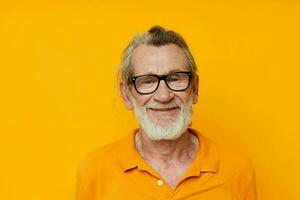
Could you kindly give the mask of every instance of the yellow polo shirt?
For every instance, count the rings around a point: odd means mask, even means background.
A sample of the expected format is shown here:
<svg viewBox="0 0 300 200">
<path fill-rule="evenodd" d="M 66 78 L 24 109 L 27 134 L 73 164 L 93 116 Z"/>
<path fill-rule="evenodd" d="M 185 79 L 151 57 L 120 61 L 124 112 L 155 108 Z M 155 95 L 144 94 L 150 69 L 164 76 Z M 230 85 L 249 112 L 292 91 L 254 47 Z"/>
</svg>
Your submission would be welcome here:
<svg viewBox="0 0 300 200">
<path fill-rule="evenodd" d="M 128 137 L 96 150 L 86 156 L 82 161 L 78 171 L 78 177 L 76 199 L 79 200 L 181 200 L 185 199 L 190 200 L 256 200 L 256 192 L 254 171 L 248 160 L 242 155 L 232 150 L 216 144 L 195 130 L 188 129 L 199 138 L 200 144 L 199 149 L 194 160 L 186 172 L 177 183 L 175 189 L 171 189 L 159 174 L 141 158 L 135 147 L 134 136 L 137 130 L 133 131 Z"/>
</svg>

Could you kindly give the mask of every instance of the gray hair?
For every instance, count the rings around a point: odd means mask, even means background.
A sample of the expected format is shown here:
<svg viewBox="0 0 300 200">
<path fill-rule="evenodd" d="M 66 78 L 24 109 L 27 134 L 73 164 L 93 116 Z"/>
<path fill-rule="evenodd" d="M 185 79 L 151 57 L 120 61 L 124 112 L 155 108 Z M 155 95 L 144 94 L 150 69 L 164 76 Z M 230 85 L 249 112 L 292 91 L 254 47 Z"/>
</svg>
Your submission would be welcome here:
<svg viewBox="0 0 300 200">
<path fill-rule="evenodd" d="M 124 51 L 123 51 L 121 64 L 119 72 L 120 79 L 126 84 L 129 85 L 133 82 L 131 81 L 133 73 L 131 62 L 131 58 L 133 53 L 136 48 L 144 44 L 158 47 L 170 44 L 174 44 L 181 48 L 186 58 L 187 63 L 192 73 L 194 78 L 197 72 L 197 68 L 193 57 L 190 51 L 188 46 L 184 40 L 181 35 L 171 30 L 167 30 L 160 26 L 153 26 L 146 32 L 136 35 L 131 41 Z"/>
</svg>

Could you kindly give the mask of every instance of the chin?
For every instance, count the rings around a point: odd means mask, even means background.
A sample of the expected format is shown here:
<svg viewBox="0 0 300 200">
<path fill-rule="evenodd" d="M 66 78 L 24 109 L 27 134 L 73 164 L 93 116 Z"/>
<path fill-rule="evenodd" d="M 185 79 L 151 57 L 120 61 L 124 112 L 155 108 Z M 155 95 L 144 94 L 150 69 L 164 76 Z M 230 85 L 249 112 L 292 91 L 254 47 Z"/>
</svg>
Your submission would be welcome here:
<svg viewBox="0 0 300 200">
<path fill-rule="evenodd" d="M 185 131 L 181 132 L 168 132 L 168 133 L 165 131 L 160 132 L 156 131 L 154 135 L 154 132 L 152 131 L 148 133 L 145 131 L 146 134 L 148 138 L 154 141 L 169 140 L 175 140 L 181 137 L 184 132 Z"/>
<path fill-rule="evenodd" d="M 177 108 L 167 110 L 163 109 L 147 108 L 142 108 L 136 105 L 134 111 L 137 118 L 139 122 L 141 128 L 148 138 L 152 140 L 175 140 L 181 136 L 185 132 L 189 126 L 191 122 L 192 114 L 192 105 L 191 101 L 186 105 L 181 105 L 179 102 Z"/>
<path fill-rule="evenodd" d="M 175 124 L 177 120 L 175 119 L 177 118 L 171 117 L 165 117 L 161 116 L 163 117 L 152 119 L 154 118 L 150 118 L 150 121 L 158 127 L 162 129 L 174 126 L 174 122 Z"/>
<path fill-rule="evenodd" d="M 175 140 L 178 138 L 184 133 L 187 128 L 188 127 L 181 123 L 178 123 L 178 121 L 167 121 L 165 120 L 159 122 L 159 123 L 151 121 L 151 122 L 146 123 L 142 123 L 141 126 L 143 130 L 149 139 L 156 141 L 163 140 Z"/>
</svg>

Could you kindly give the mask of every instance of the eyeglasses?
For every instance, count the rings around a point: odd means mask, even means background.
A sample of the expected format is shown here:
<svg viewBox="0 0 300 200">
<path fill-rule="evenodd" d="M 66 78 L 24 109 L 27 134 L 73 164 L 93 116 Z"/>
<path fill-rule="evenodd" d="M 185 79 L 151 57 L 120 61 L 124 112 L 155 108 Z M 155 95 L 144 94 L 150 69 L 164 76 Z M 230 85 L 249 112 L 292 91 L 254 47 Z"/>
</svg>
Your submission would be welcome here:
<svg viewBox="0 0 300 200">
<path fill-rule="evenodd" d="M 173 91 L 182 91 L 186 90 L 189 86 L 191 81 L 192 76 L 192 72 L 176 72 L 166 75 L 143 75 L 132 77 L 132 84 L 133 82 L 135 88 L 138 93 L 144 95 L 154 93 L 158 88 L 161 80 L 164 80 L 168 88 Z"/>
</svg>

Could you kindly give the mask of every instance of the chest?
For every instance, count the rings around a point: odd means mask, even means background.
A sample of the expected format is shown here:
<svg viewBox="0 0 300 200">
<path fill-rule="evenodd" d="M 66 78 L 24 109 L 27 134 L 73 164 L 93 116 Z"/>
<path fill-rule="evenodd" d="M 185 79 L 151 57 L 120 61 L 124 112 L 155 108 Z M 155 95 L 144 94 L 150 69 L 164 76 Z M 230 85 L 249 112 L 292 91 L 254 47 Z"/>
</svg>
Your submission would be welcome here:
<svg viewBox="0 0 300 200">
<path fill-rule="evenodd" d="M 163 163 L 152 161 L 153 162 L 150 161 L 149 163 L 159 174 L 163 179 L 163 180 L 167 182 L 169 186 L 173 189 L 175 188 L 176 184 L 179 180 L 184 175 L 188 168 L 191 162 L 187 161 L 182 163 L 178 162 L 167 162 Z"/>
<path fill-rule="evenodd" d="M 225 200 L 241 200 L 239 188 L 232 184 L 232 180 L 226 176 L 216 181 L 216 174 L 208 173 L 198 177 L 184 180 L 184 184 L 180 184 L 177 189 L 171 188 L 176 186 L 175 174 L 173 173 L 169 178 L 169 174 L 166 170 L 160 173 L 165 173 L 163 179 L 164 179 L 162 184 L 155 176 L 149 175 L 149 173 L 141 173 L 138 168 L 131 171 L 128 171 L 124 177 L 124 174 L 117 176 L 109 176 L 109 179 L 96 182 L 100 184 L 104 182 L 104 188 L 100 185 L 96 186 L 94 192 L 96 193 L 94 200 L 124 199 L 137 200 L 143 199 L 144 200 L 177 200 L 181 199 L 192 200 L 199 200 L 203 199 L 208 200 L 214 200 L 218 199 Z"/>
</svg>

